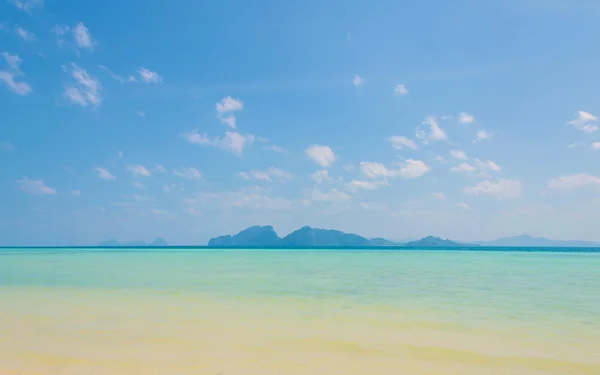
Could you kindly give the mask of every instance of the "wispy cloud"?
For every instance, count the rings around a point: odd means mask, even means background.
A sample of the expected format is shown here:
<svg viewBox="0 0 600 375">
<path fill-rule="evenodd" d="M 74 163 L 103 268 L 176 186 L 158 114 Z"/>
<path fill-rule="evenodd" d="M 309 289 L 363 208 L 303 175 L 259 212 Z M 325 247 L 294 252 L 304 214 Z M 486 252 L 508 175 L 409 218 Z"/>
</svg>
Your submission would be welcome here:
<svg viewBox="0 0 600 375">
<path fill-rule="evenodd" d="M 30 42 L 35 40 L 36 39 L 34 34 L 18 26 L 16 26 L 15 29 L 15 33 L 20 37 L 25 40 Z"/>
<path fill-rule="evenodd" d="M 20 68 L 20 65 L 22 61 L 17 55 L 12 55 L 6 52 L 3 52 L 2 55 L 5 61 L 8 66 L 8 70 L 0 70 L 0 82 L 4 82 L 8 89 L 14 92 L 19 95 L 26 95 L 32 91 L 31 86 L 23 81 L 16 81 L 15 78 L 20 77 L 24 75 Z"/>
<path fill-rule="evenodd" d="M 600 191 L 600 177 L 596 176 L 586 173 L 578 173 L 549 179 L 547 185 L 546 189 L 559 192 L 571 192 L 579 189 L 588 188 L 592 188 L 596 189 Z"/>
<path fill-rule="evenodd" d="M 142 165 L 129 165 L 128 167 L 127 165 L 127 170 L 131 172 L 134 178 L 135 177 L 147 177 L 151 176 L 151 172 L 146 168 Z"/>
<path fill-rule="evenodd" d="M 459 160 L 468 160 L 468 157 L 466 153 L 462 150 L 452 150 L 449 152 L 452 157 Z"/>
<path fill-rule="evenodd" d="M 522 189 L 522 185 L 520 181 L 515 180 L 503 179 L 502 178 L 497 180 L 487 180 L 480 182 L 473 186 L 468 186 L 463 189 L 463 193 L 469 195 L 484 195 L 491 196 L 497 199 L 517 198 L 521 196 Z"/>
<path fill-rule="evenodd" d="M 100 95 L 101 87 L 100 82 L 94 77 L 89 74 L 85 69 L 81 68 L 74 63 L 71 63 L 71 75 L 75 80 L 75 82 L 65 87 L 64 95 L 71 103 L 86 107 L 90 106 L 94 108 L 99 107 L 102 101 L 101 94 Z"/>
<path fill-rule="evenodd" d="M 120 76 L 111 71 L 109 68 L 103 65 L 99 65 L 100 68 L 104 70 L 114 79 L 122 83 L 137 82 L 137 79 L 133 76 L 123 77 L 125 76 Z"/>
<path fill-rule="evenodd" d="M 148 84 L 155 83 L 161 83 L 163 80 L 162 76 L 160 76 L 157 72 L 151 71 L 145 68 L 139 68 L 137 72 L 138 72 L 141 81 Z"/>
<path fill-rule="evenodd" d="M 599 129 L 598 125 L 594 124 L 599 118 L 588 112 L 583 111 L 579 111 L 574 115 L 577 115 L 575 119 L 567 122 L 567 125 L 570 125 L 586 133 L 593 133 Z"/>
<path fill-rule="evenodd" d="M 482 141 L 491 138 L 492 134 L 483 129 L 479 129 L 476 133 L 476 136 L 474 140 L 473 139 L 473 143 L 481 142 Z"/>
<path fill-rule="evenodd" d="M 191 167 L 181 167 L 180 169 L 176 170 L 173 171 L 173 174 L 180 177 L 191 180 L 198 180 L 202 179 L 203 175 L 202 172 L 195 168 Z"/>
<path fill-rule="evenodd" d="M 255 138 L 252 134 L 243 134 L 236 132 L 226 132 L 224 137 L 210 139 L 205 132 L 204 134 L 198 133 L 197 129 L 189 133 L 183 133 L 179 135 L 188 142 L 194 144 L 208 146 L 216 146 L 227 150 L 238 156 L 242 155 L 245 147 L 254 142 Z"/>
<path fill-rule="evenodd" d="M 32 194 L 43 195 L 57 195 L 57 190 L 53 188 L 46 186 L 42 180 L 29 180 L 26 176 L 21 180 L 16 180 L 17 183 L 24 192 Z"/>
<path fill-rule="evenodd" d="M 352 81 L 355 86 L 355 87 L 359 87 L 363 85 L 366 80 L 366 79 L 362 77 L 357 74 L 356 74 L 353 79 L 353 81 Z"/>
<path fill-rule="evenodd" d="M 29 13 L 32 9 L 37 8 L 42 8 L 44 5 L 44 0 L 9 0 L 8 2 L 12 4 L 16 7 L 25 11 Z"/>
<path fill-rule="evenodd" d="M 372 179 L 394 177 L 399 177 L 407 179 L 411 179 L 419 177 L 427 173 L 431 168 L 427 164 L 420 160 L 408 159 L 400 165 L 402 166 L 398 169 L 389 169 L 383 164 L 375 162 L 361 162 L 360 165 L 361 170 L 365 176 Z"/>
<path fill-rule="evenodd" d="M 408 148 L 415 150 L 419 148 L 413 140 L 403 136 L 393 136 L 388 139 L 388 141 L 393 145 L 391 146 L 397 149 Z"/>
<path fill-rule="evenodd" d="M 232 113 L 243 109 L 244 105 L 241 100 L 232 98 L 231 96 L 228 96 L 224 98 L 223 97 L 222 101 L 216 104 L 217 116 L 222 123 L 231 128 L 234 129 L 236 128 L 236 117 Z"/>
<path fill-rule="evenodd" d="M 417 127 L 416 137 L 425 143 L 427 143 L 427 140 L 439 141 L 448 139 L 445 132 L 439 125 L 435 117 L 433 116 L 428 116 L 423 120 L 422 125 L 425 125 L 429 127 L 429 133 L 425 130 L 420 127 L 421 126 Z"/>
<path fill-rule="evenodd" d="M 397 96 L 403 96 L 407 95 L 409 91 L 408 90 L 405 84 L 397 84 L 394 88 L 394 94 Z"/>
<path fill-rule="evenodd" d="M 247 180 L 253 179 L 272 182 L 270 181 L 286 182 L 292 179 L 292 175 L 290 172 L 273 167 L 269 167 L 266 171 L 252 170 L 248 172 L 240 172 L 241 177 Z"/>
<path fill-rule="evenodd" d="M 83 22 L 79 22 L 72 30 L 74 39 L 77 46 L 84 49 L 93 50 L 96 43 L 93 38 L 88 28 L 84 24 Z"/>
<path fill-rule="evenodd" d="M 475 116 L 467 113 L 465 112 L 461 112 L 459 115 L 459 116 L 458 120 L 460 124 L 470 124 L 474 122 L 475 120 Z"/>
<path fill-rule="evenodd" d="M 102 167 L 96 167 L 95 170 L 98 178 L 108 181 L 111 181 L 116 180 L 116 177 L 113 175 L 106 169 Z"/>
</svg>

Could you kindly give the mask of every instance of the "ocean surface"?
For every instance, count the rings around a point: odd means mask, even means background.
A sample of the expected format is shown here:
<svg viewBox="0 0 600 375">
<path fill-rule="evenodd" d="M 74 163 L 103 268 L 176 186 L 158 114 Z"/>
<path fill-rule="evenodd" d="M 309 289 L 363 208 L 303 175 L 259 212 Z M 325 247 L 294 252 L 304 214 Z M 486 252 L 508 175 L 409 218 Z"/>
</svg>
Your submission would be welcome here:
<svg viewBox="0 0 600 375">
<path fill-rule="evenodd" d="M 343 375 L 447 375 L 483 374 L 487 375 L 600 374 L 600 253 L 525 251 L 409 251 L 279 250 L 109 249 L 0 249 L 0 375 L 25 375 L 203 375 Z"/>
</svg>

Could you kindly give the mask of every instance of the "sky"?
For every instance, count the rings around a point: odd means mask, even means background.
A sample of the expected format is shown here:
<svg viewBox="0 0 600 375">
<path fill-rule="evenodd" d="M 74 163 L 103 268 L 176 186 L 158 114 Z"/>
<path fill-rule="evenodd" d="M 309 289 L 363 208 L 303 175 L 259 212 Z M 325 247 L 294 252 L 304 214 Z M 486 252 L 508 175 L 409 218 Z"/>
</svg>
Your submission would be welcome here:
<svg viewBox="0 0 600 375">
<path fill-rule="evenodd" d="M 600 60 L 600 2 L 579 0 L 335 1 L 194 1 L 134 0 L 128 1 L 0 0 L 0 245 L 92 245 L 107 239 L 151 241 L 160 236 L 173 245 L 203 245 L 213 236 L 234 233 L 252 225 L 272 225 L 281 236 L 305 225 L 391 239 L 417 238 L 429 235 L 472 241 L 524 234 L 555 239 L 600 240 Z"/>
</svg>

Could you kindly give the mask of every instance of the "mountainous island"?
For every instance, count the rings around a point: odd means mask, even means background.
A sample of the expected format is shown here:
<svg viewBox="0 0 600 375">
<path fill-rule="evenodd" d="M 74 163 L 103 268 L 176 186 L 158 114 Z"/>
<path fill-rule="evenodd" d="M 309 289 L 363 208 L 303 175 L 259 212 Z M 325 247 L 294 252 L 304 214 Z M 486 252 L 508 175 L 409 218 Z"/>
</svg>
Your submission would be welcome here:
<svg viewBox="0 0 600 375">
<path fill-rule="evenodd" d="M 342 232 L 337 230 L 313 228 L 306 225 L 282 238 L 278 236 L 273 227 L 269 226 L 255 226 L 245 229 L 234 235 L 226 235 L 213 238 L 208 242 L 208 247 L 242 247 L 246 246 L 253 247 L 370 247 L 393 246 L 430 247 L 446 247 L 467 246 L 469 245 L 459 243 L 430 236 L 417 241 L 413 241 L 406 243 L 401 243 L 379 238 L 369 239 L 356 234 Z"/>
<path fill-rule="evenodd" d="M 444 248 L 467 247 L 527 247 L 582 248 L 600 248 L 600 243 L 591 241 L 573 240 L 554 240 L 526 235 L 502 238 L 490 241 L 482 241 L 462 242 L 430 236 L 415 240 L 394 241 L 382 238 L 368 238 L 355 234 L 342 232 L 338 230 L 314 228 L 305 226 L 283 237 L 279 237 L 272 225 L 252 226 L 233 235 L 225 235 L 213 238 L 208 243 L 208 247 L 268 247 L 272 248 L 283 247 L 299 248 L 308 247 L 339 247 L 362 248 L 395 247 L 418 248 Z M 127 242 L 120 242 L 114 239 L 101 242 L 96 246 L 103 247 L 168 247 L 167 241 L 162 238 L 158 238 L 152 242 L 139 241 Z"/>
</svg>

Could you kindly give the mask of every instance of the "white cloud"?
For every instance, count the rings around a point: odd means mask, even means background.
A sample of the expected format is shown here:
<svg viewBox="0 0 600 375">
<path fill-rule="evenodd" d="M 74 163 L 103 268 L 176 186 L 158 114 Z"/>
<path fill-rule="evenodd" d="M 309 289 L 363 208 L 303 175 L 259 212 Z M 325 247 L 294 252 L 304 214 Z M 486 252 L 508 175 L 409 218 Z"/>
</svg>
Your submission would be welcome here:
<svg viewBox="0 0 600 375">
<path fill-rule="evenodd" d="M 88 74 L 88 73 L 85 69 L 81 68 L 74 63 L 71 63 L 72 72 L 70 73 L 76 82 L 72 85 L 66 86 L 64 93 L 65 96 L 71 103 L 80 105 L 84 107 L 91 106 L 95 108 L 101 105 L 102 99 L 100 94 L 101 88 L 100 82 L 94 77 Z"/>
<path fill-rule="evenodd" d="M 445 158 L 444 157 L 440 155 L 436 155 L 434 158 L 434 160 L 441 162 L 445 161 Z"/>
<path fill-rule="evenodd" d="M 477 169 L 473 166 L 467 163 L 460 163 L 460 164 L 451 168 L 450 170 L 456 172 L 472 172 L 476 170 Z"/>
<path fill-rule="evenodd" d="M 424 125 L 428 125 L 430 129 L 429 134 L 424 130 L 418 127 L 416 133 L 416 137 L 421 140 L 429 139 L 435 141 L 446 140 L 447 136 L 443 129 L 440 128 L 435 117 L 433 116 L 427 116 L 422 123 Z"/>
<path fill-rule="evenodd" d="M 442 201 L 446 199 L 446 198 L 445 194 L 440 192 L 435 192 L 437 193 L 433 193 L 432 196 L 435 199 L 440 200 Z"/>
<path fill-rule="evenodd" d="M 470 124 L 474 122 L 475 118 L 474 116 L 469 114 L 465 112 L 461 112 L 459 115 L 459 120 L 458 118 L 459 123 L 464 124 Z"/>
<path fill-rule="evenodd" d="M 322 202 L 345 202 L 351 199 L 350 195 L 344 192 L 334 188 L 328 191 L 323 191 L 319 189 L 314 189 L 310 190 L 309 196 L 313 201 Z"/>
<path fill-rule="evenodd" d="M 324 169 L 315 172 L 310 175 L 311 179 L 313 179 L 317 184 L 321 184 L 328 181 L 332 180 L 328 173 L 328 170 Z"/>
<path fill-rule="evenodd" d="M 334 162 L 336 160 L 336 156 L 330 147 L 326 146 L 318 145 L 314 144 L 316 145 L 312 145 L 305 150 L 306 155 L 317 164 L 324 168 L 330 167 Z"/>
<path fill-rule="evenodd" d="M 394 88 L 394 94 L 398 96 L 403 96 L 407 94 L 409 92 L 405 84 L 397 84 Z"/>
<path fill-rule="evenodd" d="M 142 81 L 148 84 L 153 83 L 158 83 L 162 82 L 162 77 L 156 72 L 151 71 L 145 68 L 139 68 L 138 71 L 137 71 L 140 77 L 141 81 Z"/>
<path fill-rule="evenodd" d="M 353 79 L 353 84 L 357 87 L 359 87 L 363 85 L 365 81 L 365 78 L 360 77 L 358 74 L 356 74 Z"/>
<path fill-rule="evenodd" d="M 219 120 L 224 124 L 230 128 L 235 129 L 236 127 L 236 117 L 232 115 L 231 115 L 224 117 L 220 117 Z"/>
<path fill-rule="evenodd" d="M 595 149 L 600 149 L 600 142 L 593 142 L 591 145 L 592 148 Z"/>
<path fill-rule="evenodd" d="M 467 155 L 464 151 L 460 150 L 451 150 L 450 153 L 451 156 L 456 159 L 461 160 L 468 160 L 468 156 Z"/>
<path fill-rule="evenodd" d="M 403 164 L 399 170 L 393 170 L 389 169 L 380 163 L 374 162 L 361 162 L 360 165 L 362 172 L 369 178 L 375 179 L 376 178 L 399 177 L 407 179 L 411 179 L 419 177 L 428 172 L 431 168 L 421 160 L 408 159 Z"/>
<path fill-rule="evenodd" d="M 596 124 L 590 124 L 598 120 L 598 118 L 590 113 L 583 111 L 578 111 L 576 114 L 576 119 L 567 122 L 568 125 L 571 125 L 585 133 L 592 133 L 598 130 L 599 128 Z"/>
<path fill-rule="evenodd" d="M 123 77 L 118 75 L 114 73 L 107 67 L 103 65 L 99 65 L 100 68 L 104 70 L 114 79 L 122 83 L 137 82 L 137 79 L 133 76 Z M 141 114 L 141 117 L 145 117 L 144 113 L 138 110 L 138 114 Z"/>
<path fill-rule="evenodd" d="M 155 166 L 155 170 L 159 173 L 165 173 L 166 171 L 166 169 L 160 164 L 156 164 Z"/>
<path fill-rule="evenodd" d="M 418 147 L 414 141 L 406 137 L 402 136 L 393 136 L 388 139 L 392 144 L 392 148 L 393 147 L 397 149 L 401 149 L 405 147 L 415 150 L 416 149 L 418 149 Z"/>
<path fill-rule="evenodd" d="M 400 177 L 407 179 L 411 179 L 419 177 L 423 175 L 428 172 L 431 168 L 424 162 L 419 160 L 407 159 L 403 165 L 400 170 Z"/>
<path fill-rule="evenodd" d="M 1 143 L 0 141 L 0 150 L 5 151 L 15 151 L 17 150 L 15 146 L 10 142 L 6 141 L 2 141 Z"/>
<path fill-rule="evenodd" d="M 244 105 L 243 102 L 237 99 L 232 98 L 231 96 L 226 96 L 228 97 L 223 98 L 222 101 L 216 104 L 216 109 L 219 114 L 220 114 L 242 110 Z"/>
<path fill-rule="evenodd" d="M 476 158 L 475 163 L 477 167 L 478 168 L 484 170 L 496 171 L 500 171 L 501 169 L 496 163 L 490 160 L 486 161 L 482 161 Z"/>
<path fill-rule="evenodd" d="M 42 8 L 44 4 L 44 0 L 9 0 L 9 3 L 12 3 L 14 6 L 27 12 L 29 12 L 33 9 L 38 7 Z"/>
<path fill-rule="evenodd" d="M 368 190 L 374 190 L 379 188 L 379 186 L 387 184 L 384 182 L 386 181 L 374 181 L 356 180 L 352 180 L 348 185 L 346 189 L 351 192 L 355 192 L 361 189 Z"/>
<path fill-rule="evenodd" d="M 248 172 L 240 172 L 240 176 L 247 180 L 252 179 L 260 180 L 265 181 L 274 181 L 284 182 L 289 181 L 292 177 L 291 173 L 274 167 L 270 167 L 265 171 L 260 171 L 252 170 Z"/>
<path fill-rule="evenodd" d="M 45 195 L 54 195 L 57 193 L 56 189 L 46 186 L 42 180 L 29 180 L 26 176 L 21 180 L 16 180 L 17 183 L 24 192 L 32 194 Z"/>
<path fill-rule="evenodd" d="M 6 52 L 3 52 L 2 55 L 5 61 L 9 68 L 9 71 L 0 70 L 0 82 L 4 82 L 8 89 L 20 95 L 26 95 L 32 91 L 30 85 L 24 82 L 19 82 L 15 81 L 15 77 L 23 76 L 23 73 L 20 69 L 20 65 L 22 61 L 17 55 L 12 55 Z"/>
<path fill-rule="evenodd" d="M 230 151 L 237 156 L 241 156 L 246 145 L 254 142 L 255 138 L 253 135 L 243 135 L 239 133 L 235 132 L 226 132 L 225 137 L 221 138 L 216 144 Z"/>
<path fill-rule="evenodd" d="M 2 55 L 5 61 L 9 68 L 13 73 L 21 75 L 23 73 L 20 69 L 20 65 L 22 61 L 17 55 L 12 55 L 6 52 L 3 52 Z"/>
<path fill-rule="evenodd" d="M 375 162 L 361 162 L 360 165 L 361 170 L 365 176 L 373 179 L 378 178 L 395 177 L 399 172 L 388 169 L 385 165 Z"/>
<path fill-rule="evenodd" d="M 180 177 L 192 180 L 198 180 L 202 179 L 203 175 L 202 172 L 195 168 L 191 167 L 183 167 L 178 170 L 173 170 L 173 174 Z"/>
<path fill-rule="evenodd" d="M 72 190 L 71 193 L 72 196 L 77 197 L 81 196 L 81 191 L 77 190 Z"/>
<path fill-rule="evenodd" d="M 567 175 L 555 178 L 550 179 L 548 180 L 547 189 L 552 190 L 563 192 L 571 192 L 578 189 L 587 188 L 593 188 L 600 189 L 600 177 L 585 173 L 579 173 L 577 174 Z"/>
<path fill-rule="evenodd" d="M 141 165 L 129 165 L 128 167 L 127 165 L 127 170 L 131 172 L 134 178 L 135 177 L 147 177 L 151 176 L 151 172 L 148 169 Z"/>
<path fill-rule="evenodd" d="M 138 181 L 134 181 L 131 184 L 137 189 L 141 189 L 139 190 L 145 189 L 145 185 Z"/>
<path fill-rule="evenodd" d="M 354 170 L 354 166 L 350 164 L 346 164 L 341 167 L 347 172 L 352 172 Z"/>
<path fill-rule="evenodd" d="M 468 195 L 488 195 L 498 199 L 513 198 L 517 198 L 521 196 L 522 188 L 521 181 L 505 179 L 498 179 L 497 181 L 485 180 L 473 186 L 468 186 L 463 188 L 463 192 Z"/>
<path fill-rule="evenodd" d="M 108 181 L 115 180 L 116 178 L 115 176 L 110 173 L 107 169 L 100 167 L 96 167 L 95 169 L 98 178 Z"/>
<path fill-rule="evenodd" d="M 244 135 L 236 132 L 226 132 L 224 137 L 211 139 L 205 134 L 199 134 L 197 129 L 187 133 L 182 133 L 181 137 L 190 143 L 194 144 L 210 146 L 215 146 L 226 149 L 238 156 L 241 156 L 245 147 L 254 142 L 255 138 L 253 135 L 249 134 Z"/>
<path fill-rule="evenodd" d="M 79 48 L 83 48 L 93 50 L 95 43 L 87 27 L 81 21 L 72 29 L 73 35 L 75 42 Z"/>
<path fill-rule="evenodd" d="M 463 202 L 460 202 L 456 204 L 456 208 L 457 207 L 464 210 L 469 210 L 470 208 L 470 207 L 467 203 Z"/>
<path fill-rule="evenodd" d="M 33 41 L 36 39 L 34 34 L 18 26 L 15 27 L 15 32 L 18 36 L 27 41 Z"/>
<path fill-rule="evenodd" d="M 475 143 L 491 138 L 491 134 L 488 132 L 484 130 L 480 129 L 481 130 L 478 130 L 476 134 L 476 138 L 473 142 Z"/>
</svg>

